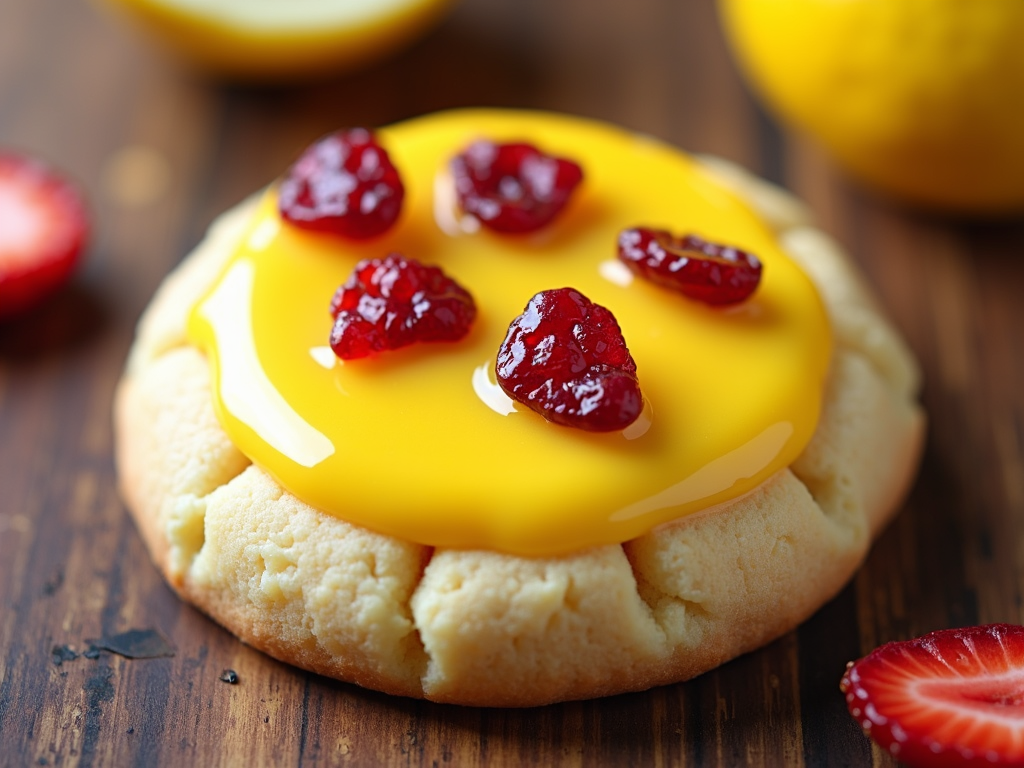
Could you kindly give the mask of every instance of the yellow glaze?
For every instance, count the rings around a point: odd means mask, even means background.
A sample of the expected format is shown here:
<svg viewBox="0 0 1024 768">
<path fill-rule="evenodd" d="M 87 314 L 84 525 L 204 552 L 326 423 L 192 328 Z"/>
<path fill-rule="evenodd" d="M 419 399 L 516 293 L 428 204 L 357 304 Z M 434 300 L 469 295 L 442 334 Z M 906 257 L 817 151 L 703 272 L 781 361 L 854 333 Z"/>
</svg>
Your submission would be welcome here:
<svg viewBox="0 0 1024 768">
<path fill-rule="evenodd" d="M 217 413 L 234 443 L 296 496 L 347 521 L 399 538 L 442 547 L 483 548 L 530 556 L 551 555 L 628 540 L 672 519 L 742 495 L 793 461 L 815 430 L 830 353 L 830 332 L 823 307 L 809 279 L 779 249 L 773 235 L 750 210 L 679 152 L 659 142 L 576 118 L 519 112 L 464 111 L 422 118 L 382 130 L 380 136 L 407 185 L 405 207 L 396 228 L 375 242 L 355 244 L 297 230 L 277 217 L 274 189 L 269 190 L 221 280 L 191 314 L 189 334 L 213 361 Z M 595 434 L 555 425 L 507 399 L 494 384 L 494 359 L 510 323 L 535 292 L 570 285 L 615 313 L 636 363 L 647 408 L 625 432 Z M 442 268 L 474 294 L 479 315 L 468 337 L 461 342 L 425 344 L 341 364 L 328 348 L 330 298 L 358 260 L 395 251 Z M 585 180 L 556 223 L 535 235 L 512 237 L 476 230 L 453 211 L 446 162 L 472 139 L 483 136 L 504 140 L 526 139 L 553 154 L 572 157 L 584 167 Z M 625 227 L 641 224 L 693 234 L 753 251 L 764 261 L 763 282 L 750 302 L 729 310 L 710 308 L 631 276 L 615 262 L 617 235 Z"/>
</svg>

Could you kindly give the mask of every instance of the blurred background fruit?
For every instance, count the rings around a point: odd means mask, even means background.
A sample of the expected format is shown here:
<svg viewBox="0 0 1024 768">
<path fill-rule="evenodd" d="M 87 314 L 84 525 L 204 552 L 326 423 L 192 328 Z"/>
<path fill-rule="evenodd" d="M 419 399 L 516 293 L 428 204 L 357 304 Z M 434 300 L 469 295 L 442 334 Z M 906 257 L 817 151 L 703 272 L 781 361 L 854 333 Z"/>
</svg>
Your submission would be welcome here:
<svg viewBox="0 0 1024 768">
<path fill-rule="evenodd" d="M 350 70 L 384 57 L 416 39 L 438 21 L 454 0 L 102 0 L 105 4 L 127 12 L 169 46 L 202 69 L 228 78 L 255 81 L 287 80 Z"/>
<path fill-rule="evenodd" d="M 76 187 L 61 174 L 34 157 L 0 150 L 0 320 L 25 312 L 43 302 L 68 280 L 79 260 L 89 232 L 89 217 L 84 200 Z"/>
<path fill-rule="evenodd" d="M 843 167 L 870 186 L 912 204 L 960 213 L 991 215 L 1024 212 L 1024 3 L 1020 0 L 719 0 L 721 17 L 732 48 L 751 84 L 772 110 L 786 122 L 816 138 Z"/>
</svg>

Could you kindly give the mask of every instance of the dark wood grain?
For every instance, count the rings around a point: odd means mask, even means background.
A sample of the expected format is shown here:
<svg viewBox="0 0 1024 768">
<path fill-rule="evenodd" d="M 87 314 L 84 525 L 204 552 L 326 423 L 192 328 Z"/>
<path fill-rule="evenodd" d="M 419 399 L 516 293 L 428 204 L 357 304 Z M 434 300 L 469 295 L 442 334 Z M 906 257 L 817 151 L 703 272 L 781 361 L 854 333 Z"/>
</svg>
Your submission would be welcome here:
<svg viewBox="0 0 1024 768">
<path fill-rule="evenodd" d="M 846 661 L 885 641 L 948 626 L 1021 619 L 1024 560 L 1024 222 L 956 222 L 903 211 L 855 187 L 809 144 L 779 129 L 745 93 L 721 40 L 712 0 L 561 0 L 466 0 L 434 34 L 388 62 L 349 77 L 290 87 L 258 88 L 211 83 L 149 47 L 144 38 L 80 0 L 5 0 L 0 6 L 0 145 L 38 152 L 79 179 L 92 202 L 97 226 L 86 264 L 69 288 L 43 309 L 0 327 L 0 766 L 357 765 L 861 766 L 894 764 L 862 738 L 836 687 Z M 773 644 L 690 682 L 642 693 L 521 711 L 457 708 L 389 697 L 290 669 L 246 647 L 172 595 L 153 568 L 117 495 L 111 456 L 110 401 L 137 317 L 166 272 L 193 246 L 214 216 L 275 176 L 308 140 L 338 125 L 382 124 L 437 109 L 478 104 L 553 109 L 609 120 L 696 151 L 722 154 L 788 186 L 809 201 L 823 227 L 851 250 L 923 363 L 930 432 L 920 478 L 902 513 L 883 535 L 853 582 L 803 626 Z M 132 661 L 108 654 L 53 663 L 53 647 L 86 650 L 90 639 L 132 628 L 156 628 L 177 647 L 174 657 Z M 127 156 L 140 179 L 119 178 Z M 238 672 L 237 686 L 218 680 L 225 668 Z"/>
</svg>

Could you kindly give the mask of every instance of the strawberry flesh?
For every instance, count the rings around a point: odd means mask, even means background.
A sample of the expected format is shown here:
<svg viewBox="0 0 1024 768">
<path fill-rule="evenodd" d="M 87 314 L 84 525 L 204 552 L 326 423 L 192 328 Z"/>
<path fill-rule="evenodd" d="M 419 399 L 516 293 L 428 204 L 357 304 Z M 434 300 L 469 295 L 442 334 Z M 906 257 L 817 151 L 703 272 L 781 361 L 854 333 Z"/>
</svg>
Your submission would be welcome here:
<svg viewBox="0 0 1024 768">
<path fill-rule="evenodd" d="M 1024 626 L 996 624 L 962 629 L 941 630 L 916 639 L 886 644 L 848 667 L 840 683 L 850 711 L 867 735 L 901 762 L 920 768 L 950 768 L 962 766 L 1024 766 Z"/>
<path fill-rule="evenodd" d="M 83 200 L 75 188 L 51 169 L 34 159 L 15 154 L 0 154 L 0 319 L 24 312 L 41 302 L 68 279 L 80 255 L 88 234 L 88 218 Z"/>
</svg>

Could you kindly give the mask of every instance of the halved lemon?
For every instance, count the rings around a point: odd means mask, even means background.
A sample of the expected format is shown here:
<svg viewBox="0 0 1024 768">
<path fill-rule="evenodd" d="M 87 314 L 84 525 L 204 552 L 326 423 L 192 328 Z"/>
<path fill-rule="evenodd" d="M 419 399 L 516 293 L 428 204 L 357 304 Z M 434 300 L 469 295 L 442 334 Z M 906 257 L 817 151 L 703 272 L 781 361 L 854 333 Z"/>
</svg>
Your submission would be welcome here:
<svg viewBox="0 0 1024 768">
<path fill-rule="evenodd" d="M 205 70 L 234 78 L 254 80 L 289 79 L 313 74 L 347 71 L 387 55 L 429 30 L 455 0 L 103 0 L 106 4 L 128 11 L 161 39 Z"/>
</svg>

